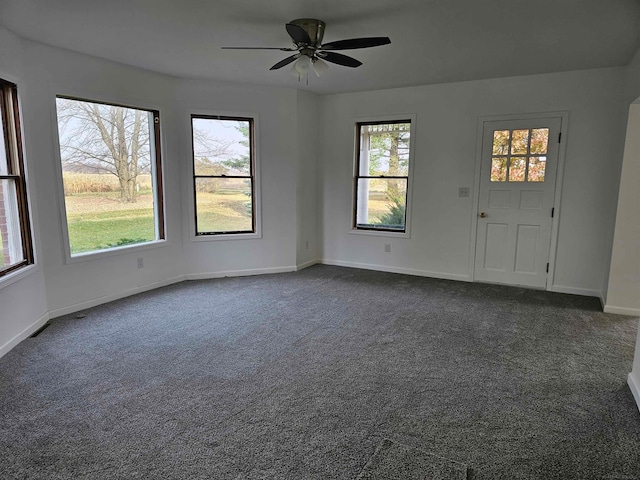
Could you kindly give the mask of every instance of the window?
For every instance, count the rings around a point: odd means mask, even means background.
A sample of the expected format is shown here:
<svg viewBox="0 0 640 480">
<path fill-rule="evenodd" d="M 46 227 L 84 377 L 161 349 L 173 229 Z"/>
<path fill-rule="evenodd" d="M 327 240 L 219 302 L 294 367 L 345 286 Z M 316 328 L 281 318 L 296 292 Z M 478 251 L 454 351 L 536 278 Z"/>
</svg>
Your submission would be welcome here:
<svg viewBox="0 0 640 480">
<path fill-rule="evenodd" d="M 0 79 L 0 113 L 2 117 L 0 143 L 0 277 L 32 263 L 33 255 L 24 171 L 21 133 L 16 85 Z"/>
<path fill-rule="evenodd" d="M 549 128 L 534 128 L 532 129 L 499 130 L 493 131 L 491 182 L 544 182 L 549 133 Z"/>
<path fill-rule="evenodd" d="M 195 223 L 196 235 L 252 234 L 256 232 L 256 215 L 254 133 L 254 120 L 250 118 L 192 115 L 193 173 L 195 204 Z"/>
<path fill-rule="evenodd" d="M 406 232 L 407 197 L 409 178 L 411 119 L 394 121 L 357 123 L 357 157 L 354 182 L 354 228 L 358 230 L 370 230 L 396 232 Z"/>
<path fill-rule="evenodd" d="M 58 97 L 56 101 L 61 163 L 64 188 L 64 196 L 69 246 L 71 256 L 102 251 L 108 249 L 146 243 L 164 239 L 164 226 L 159 112 L 155 111 L 64 97 Z"/>
</svg>

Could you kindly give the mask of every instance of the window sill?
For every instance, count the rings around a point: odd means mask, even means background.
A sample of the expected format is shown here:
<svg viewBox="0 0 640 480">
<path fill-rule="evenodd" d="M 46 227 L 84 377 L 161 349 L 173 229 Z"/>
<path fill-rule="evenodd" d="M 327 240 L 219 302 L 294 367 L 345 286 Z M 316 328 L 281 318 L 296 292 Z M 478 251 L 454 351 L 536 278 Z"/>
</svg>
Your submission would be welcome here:
<svg viewBox="0 0 640 480">
<path fill-rule="evenodd" d="M 38 267 L 34 264 L 31 264 L 1 277 L 0 278 L 0 290 L 31 275 L 37 271 Z"/>
<path fill-rule="evenodd" d="M 399 238 L 410 238 L 410 233 L 408 230 L 404 232 L 382 231 L 373 230 L 357 229 L 352 228 L 349 232 L 349 234 L 357 235 L 372 236 L 386 237 Z"/>
<path fill-rule="evenodd" d="M 201 235 L 192 235 L 191 240 L 193 242 L 225 241 L 246 240 L 250 240 L 261 239 L 263 235 L 259 232 L 254 233 L 245 233 L 223 234 Z"/>
<path fill-rule="evenodd" d="M 91 260 L 119 255 L 158 248 L 164 247 L 168 245 L 167 240 L 158 240 L 136 245 L 130 245 L 90 252 L 81 253 L 73 255 L 67 255 L 66 263 L 69 264 L 82 262 L 87 260 Z"/>
</svg>

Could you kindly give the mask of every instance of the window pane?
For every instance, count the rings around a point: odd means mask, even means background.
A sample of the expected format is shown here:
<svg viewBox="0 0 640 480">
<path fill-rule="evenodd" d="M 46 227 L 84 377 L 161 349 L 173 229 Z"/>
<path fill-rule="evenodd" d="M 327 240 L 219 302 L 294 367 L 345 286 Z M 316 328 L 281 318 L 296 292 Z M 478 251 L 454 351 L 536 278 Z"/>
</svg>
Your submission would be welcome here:
<svg viewBox="0 0 640 480">
<path fill-rule="evenodd" d="M 253 232 L 252 197 L 252 187 L 250 179 L 227 178 L 196 178 L 196 205 L 197 233 Z"/>
<path fill-rule="evenodd" d="M 155 148 L 154 113 L 149 111 L 71 99 L 57 98 L 57 107 L 59 134 L 66 210 L 71 255 L 158 240 L 162 219 L 158 212 L 157 176 L 158 164 Z"/>
<path fill-rule="evenodd" d="M 358 179 L 356 226 L 404 231 L 405 227 L 405 219 L 407 184 L 407 179 Z"/>
<path fill-rule="evenodd" d="M 513 130 L 512 137 L 511 154 L 524 154 L 528 153 L 527 150 L 529 138 L 529 129 L 525 130 Z"/>
<path fill-rule="evenodd" d="M 531 140 L 531 146 L 530 150 L 532 154 L 543 154 L 547 153 L 548 144 L 549 128 L 540 128 L 538 129 L 532 129 Z"/>
<path fill-rule="evenodd" d="M 492 152 L 493 155 L 506 155 L 510 152 L 508 152 L 510 137 L 510 130 L 501 130 L 497 131 L 494 131 L 493 145 Z"/>
<path fill-rule="evenodd" d="M 491 182 L 502 182 L 506 181 L 507 177 L 507 157 L 492 157 L 491 178 Z"/>
<path fill-rule="evenodd" d="M 250 121 L 237 119 L 192 118 L 193 132 L 194 168 L 195 175 L 217 175 L 250 176 L 251 149 L 250 142 Z"/>
<path fill-rule="evenodd" d="M 25 259 L 23 251 L 17 196 L 15 181 L 11 180 L 0 180 L 0 270 L 4 269 L 21 262 Z"/>
<path fill-rule="evenodd" d="M 360 141 L 359 176 L 407 176 L 409 167 L 410 133 L 410 123 L 390 123 L 391 124 L 360 125 Z"/>
<path fill-rule="evenodd" d="M 509 167 L 509 182 L 524 182 L 526 173 L 526 157 L 511 157 Z"/>
<path fill-rule="evenodd" d="M 539 157 L 529 157 L 528 181 L 533 182 L 543 182 L 545 179 L 545 175 L 546 157 L 543 156 Z"/>
</svg>

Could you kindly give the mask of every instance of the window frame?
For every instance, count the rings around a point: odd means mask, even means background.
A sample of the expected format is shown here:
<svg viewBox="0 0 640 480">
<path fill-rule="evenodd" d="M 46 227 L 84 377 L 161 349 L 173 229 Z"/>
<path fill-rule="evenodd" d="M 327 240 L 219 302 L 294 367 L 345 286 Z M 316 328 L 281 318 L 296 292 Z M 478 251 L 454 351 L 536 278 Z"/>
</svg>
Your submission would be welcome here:
<svg viewBox="0 0 640 480">
<path fill-rule="evenodd" d="M 56 167 L 58 177 L 59 199 L 66 265 L 86 260 L 107 257 L 127 252 L 152 249 L 167 243 L 166 230 L 166 216 L 164 178 L 164 168 L 162 159 L 163 145 L 162 125 L 159 106 L 149 105 L 142 102 L 134 102 L 129 99 L 125 101 L 113 101 L 96 94 L 86 94 L 79 95 L 64 93 L 53 93 L 52 116 L 57 160 Z M 154 208 L 156 239 L 151 241 L 71 254 L 71 247 L 65 197 L 64 184 L 57 110 L 57 98 L 144 111 L 153 115 L 153 132 L 150 131 L 150 149 L 154 159 L 151 163 L 154 175 L 152 175 L 155 207 Z"/>
<path fill-rule="evenodd" d="M 358 235 L 379 236 L 398 238 L 411 238 L 411 224 L 413 171 L 415 162 L 416 122 L 417 116 L 413 114 L 401 114 L 399 115 L 389 115 L 370 117 L 354 118 L 354 158 L 353 167 L 351 223 L 349 233 Z M 360 161 L 360 137 L 362 125 L 380 125 L 410 123 L 410 139 L 408 171 L 406 176 L 365 176 L 359 175 Z M 403 230 L 386 228 L 366 227 L 358 226 L 357 222 L 358 200 L 358 180 L 367 178 L 406 178 L 407 184 L 405 210 L 405 224 Z"/>
<path fill-rule="evenodd" d="M 10 81 L 0 78 L 0 114 L 4 139 L 5 151 L 7 162 L 7 174 L 0 174 L 0 180 L 14 181 L 16 193 L 16 206 L 18 215 L 23 257 L 21 261 L 0 270 L 0 279 L 4 280 L 8 275 L 34 264 L 34 254 L 29 207 L 23 144 L 23 135 L 21 127 L 21 119 L 17 85 Z"/>
<path fill-rule="evenodd" d="M 209 241 L 255 239 L 261 238 L 261 210 L 259 174 L 259 164 L 257 147 L 258 127 L 258 115 L 249 113 L 221 112 L 190 112 L 188 116 L 188 133 L 190 141 L 190 186 L 192 190 L 191 217 L 193 224 L 191 230 L 191 241 Z M 248 121 L 250 126 L 250 137 L 249 141 L 250 151 L 250 175 L 246 176 L 224 175 L 197 175 L 195 172 L 194 119 L 203 119 L 241 121 Z M 198 178 L 241 178 L 250 179 L 252 194 L 252 231 L 234 231 L 198 232 L 197 211 L 197 199 L 196 182 Z"/>
</svg>

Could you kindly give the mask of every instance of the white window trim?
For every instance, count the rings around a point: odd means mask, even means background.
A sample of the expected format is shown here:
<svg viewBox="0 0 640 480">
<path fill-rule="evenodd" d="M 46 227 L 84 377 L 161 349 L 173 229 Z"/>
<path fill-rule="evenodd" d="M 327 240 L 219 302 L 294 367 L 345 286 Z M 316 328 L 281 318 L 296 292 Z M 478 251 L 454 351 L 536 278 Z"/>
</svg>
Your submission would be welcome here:
<svg viewBox="0 0 640 480">
<path fill-rule="evenodd" d="M 410 132 L 410 140 L 409 163 L 407 186 L 406 215 L 405 232 L 382 231 L 359 229 L 355 227 L 355 193 L 356 186 L 353 180 L 357 175 L 357 168 L 359 152 L 357 146 L 359 143 L 359 138 L 354 138 L 354 154 L 351 183 L 351 197 L 349 234 L 368 236 L 400 238 L 411 238 L 412 199 L 413 187 L 413 172 L 415 164 L 416 136 L 417 114 L 395 114 L 391 115 L 386 115 L 359 117 L 354 117 L 352 121 L 354 128 L 354 137 L 358 136 L 357 124 L 365 122 L 380 122 L 406 120 L 410 120 L 411 125 Z"/>
<path fill-rule="evenodd" d="M 186 114 L 186 144 L 187 152 L 186 156 L 189 160 L 188 173 L 186 180 L 188 184 L 186 191 L 190 193 L 188 226 L 189 232 L 189 242 L 210 242 L 223 241 L 254 240 L 262 238 L 262 207 L 259 144 L 259 115 L 254 112 L 236 112 L 213 110 L 188 110 Z M 254 162 L 253 169 L 253 175 L 255 202 L 255 232 L 246 233 L 212 234 L 196 235 L 195 196 L 193 190 L 194 164 L 193 159 L 192 116 L 214 116 L 248 118 L 253 119 L 253 158 Z"/>
</svg>

